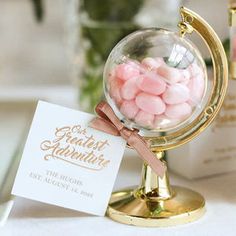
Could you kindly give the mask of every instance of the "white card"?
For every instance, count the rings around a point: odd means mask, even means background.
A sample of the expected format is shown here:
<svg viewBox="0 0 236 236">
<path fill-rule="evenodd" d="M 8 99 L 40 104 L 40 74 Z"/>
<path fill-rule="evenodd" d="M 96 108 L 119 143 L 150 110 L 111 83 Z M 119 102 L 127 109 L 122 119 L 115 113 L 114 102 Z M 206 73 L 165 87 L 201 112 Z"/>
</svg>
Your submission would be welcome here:
<svg viewBox="0 0 236 236">
<path fill-rule="evenodd" d="M 98 215 L 104 216 L 111 193 L 124 151 L 126 143 L 121 137 L 113 136 L 89 127 L 89 123 L 94 117 L 93 115 L 44 102 L 39 101 L 34 117 L 14 184 L 12 194 L 50 204 Z"/>
</svg>

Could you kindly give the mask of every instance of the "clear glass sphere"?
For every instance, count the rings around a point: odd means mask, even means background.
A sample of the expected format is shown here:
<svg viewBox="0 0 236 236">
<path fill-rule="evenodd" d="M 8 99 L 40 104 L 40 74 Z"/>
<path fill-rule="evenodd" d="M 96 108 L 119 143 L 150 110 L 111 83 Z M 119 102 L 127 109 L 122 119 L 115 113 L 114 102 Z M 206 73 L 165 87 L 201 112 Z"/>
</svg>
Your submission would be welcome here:
<svg viewBox="0 0 236 236">
<path fill-rule="evenodd" d="M 205 64 L 196 46 L 186 39 L 173 32 L 162 29 L 151 28 L 134 32 L 123 39 L 114 47 L 107 60 L 104 71 L 104 85 L 105 95 L 108 102 L 112 107 L 117 115 L 124 123 L 127 127 L 140 129 L 144 131 L 160 132 L 164 132 L 178 127 L 189 122 L 193 116 L 200 112 L 207 85 L 207 77 Z"/>
</svg>

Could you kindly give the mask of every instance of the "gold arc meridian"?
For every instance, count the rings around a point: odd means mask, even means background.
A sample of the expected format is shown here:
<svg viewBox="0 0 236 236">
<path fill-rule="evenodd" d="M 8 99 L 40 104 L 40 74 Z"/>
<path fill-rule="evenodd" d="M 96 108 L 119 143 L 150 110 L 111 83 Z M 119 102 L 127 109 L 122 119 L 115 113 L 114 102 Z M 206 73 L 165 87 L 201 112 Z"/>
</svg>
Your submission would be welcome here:
<svg viewBox="0 0 236 236">
<path fill-rule="evenodd" d="M 198 33 L 208 47 L 213 63 L 213 86 L 211 94 L 209 99 L 206 105 L 207 108 L 211 108 L 212 113 L 206 116 L 205 109 L 201 112 L 197 118 L 190 124 L 184 127 L 173 133 L 166 135 L 162 137 L 147 137 L 151 144 L 153 151 L 163 151 L 177 147 L 186 143 L 190 141 L 202 132 L 206 128 L 209 126 L 216 116 L 220 109 L 223 103 L 227 88 L 228 80 L 228 69 L 227 58 L 221 41 L 215 32 L 209 24 L 202 18 L 198 15 L 192 11 L 184 7 L 180 7 L 180 12 L 182 20 L 181 25 L 186 25 L 187 34 L 189 28 Z M 164 142 L 165 145 L 160 145 Z"/>
</svg>

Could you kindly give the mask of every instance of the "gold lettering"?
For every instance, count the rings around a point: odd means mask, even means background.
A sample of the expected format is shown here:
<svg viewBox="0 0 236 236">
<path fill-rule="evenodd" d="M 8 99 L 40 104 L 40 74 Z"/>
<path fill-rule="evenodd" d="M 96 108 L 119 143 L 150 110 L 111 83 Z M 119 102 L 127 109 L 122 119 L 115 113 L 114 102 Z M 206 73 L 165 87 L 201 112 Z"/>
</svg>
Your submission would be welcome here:
<svg viewBox="0 0 236 236">
<path fill-rule="evenodd" d="M 108 140 L 96 140 L 93 135 L 87 135 L 87 130 L 83 128 L 79 125 L 75 125 L 71 127 L 69 126 L 65 126 L 60 128 L 56 128 L 55 133 L 54 132 L 55 137 L 52 141 L 50 140 L 44 140 L 40 145 L 41 150 L 49 152 L 43 158 L 48 161 L 51 158 L 55 159 L 59 159 L 72 164 L 76 165 L 93 170 L 100 170 L 106 167 L 110 162 L 110 160 L 105 159 L 103 154 L 99 153 L 103 151 L 110 145 Z M 84 149 L 88 149 L 90 151 L 85 151 Z"/>
</svg>

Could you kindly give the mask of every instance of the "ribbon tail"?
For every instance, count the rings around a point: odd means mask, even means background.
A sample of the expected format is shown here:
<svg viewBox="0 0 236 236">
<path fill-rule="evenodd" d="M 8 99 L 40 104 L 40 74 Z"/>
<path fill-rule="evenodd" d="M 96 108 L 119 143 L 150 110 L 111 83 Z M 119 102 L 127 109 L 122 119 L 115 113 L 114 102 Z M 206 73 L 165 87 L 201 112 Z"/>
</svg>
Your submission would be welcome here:
<svg viewBox="0 0 236 236">
<path fill-rule="evenodd" d="M 158 159 L 155 155 L 148 147 L 144 140 L 142 140 L 142 137 L 137 134 L 136 134 L 134 135 L 133 135 L 129 138 L 128 143 L 129 144 L 137 151 L 140 156 L 153 170 L 156 174 L 162 178 L 163 178 L 166 170 L 166 167 L 164 163 Z"/>
<path fill-rule="evenodd" d="M 110 122 L 102 118 L 98 117 L 95 118 L 90 122 L 89 127 L 93 128 L 100 131 L 105 132 L 112 135 L 116 136 L 120 136 L 120 133 L 114 125 Z"/>
</svg>

